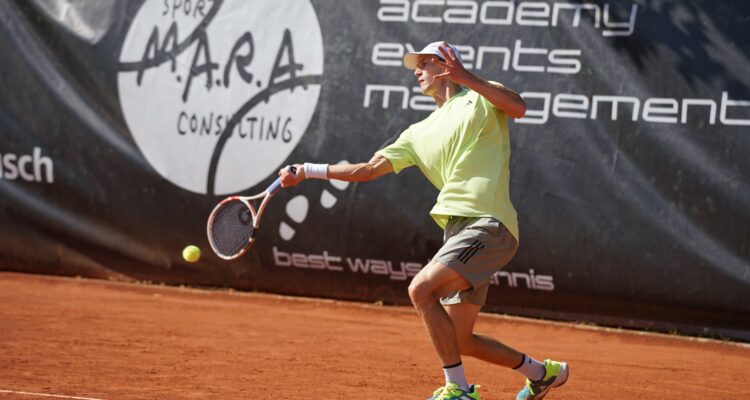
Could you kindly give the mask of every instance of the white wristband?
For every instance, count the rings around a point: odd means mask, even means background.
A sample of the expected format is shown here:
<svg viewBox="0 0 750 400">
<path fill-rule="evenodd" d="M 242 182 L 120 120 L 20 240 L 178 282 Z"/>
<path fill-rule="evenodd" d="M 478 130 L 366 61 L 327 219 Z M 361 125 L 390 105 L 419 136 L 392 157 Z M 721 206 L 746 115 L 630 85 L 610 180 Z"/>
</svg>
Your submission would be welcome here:
<svg viewBox="0 0 750 400">
<path fill-rule="evenodd" d="M 329 164 L 318 164 L 306 163 L 303 165 L 303 169 L 306 178 L 328 179 L 328 168 Z"/>
</svg>

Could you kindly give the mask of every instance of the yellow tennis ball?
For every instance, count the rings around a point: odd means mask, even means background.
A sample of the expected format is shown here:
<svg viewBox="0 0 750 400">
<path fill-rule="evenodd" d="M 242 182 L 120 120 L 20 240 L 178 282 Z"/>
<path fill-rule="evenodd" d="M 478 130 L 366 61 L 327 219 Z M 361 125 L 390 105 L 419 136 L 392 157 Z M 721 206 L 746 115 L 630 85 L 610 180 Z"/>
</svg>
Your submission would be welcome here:
<svg viewBox="0 0 750 400">
<path fill-rule="evenodd" d="M 189 245 L 184 248 L 182 252 L 182 256 L 185 261 L 191 262 L 196 262 L 200 259 L 201 253 L 200 249 L 194 245 Z"/>
</svg>

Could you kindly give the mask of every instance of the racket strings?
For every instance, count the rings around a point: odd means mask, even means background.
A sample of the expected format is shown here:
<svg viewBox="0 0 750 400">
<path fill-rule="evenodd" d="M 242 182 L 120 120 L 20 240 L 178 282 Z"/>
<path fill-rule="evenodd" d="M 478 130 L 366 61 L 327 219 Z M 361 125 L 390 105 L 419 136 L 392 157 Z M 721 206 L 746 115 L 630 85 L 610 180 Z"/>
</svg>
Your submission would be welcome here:
<svg viewBox="0 0 750 400">
<path fill-rule="evenodd" d="M 239 200 L 234 200 L 226 203 L 216 211 L 214 218 L 210 227 L 210 232 L 215 250 L 221 255 L 227 257 L 232 257 L 242 252 L 247 246 L 254 232 L 252 213 L 246 204 Z"/>
</svg>

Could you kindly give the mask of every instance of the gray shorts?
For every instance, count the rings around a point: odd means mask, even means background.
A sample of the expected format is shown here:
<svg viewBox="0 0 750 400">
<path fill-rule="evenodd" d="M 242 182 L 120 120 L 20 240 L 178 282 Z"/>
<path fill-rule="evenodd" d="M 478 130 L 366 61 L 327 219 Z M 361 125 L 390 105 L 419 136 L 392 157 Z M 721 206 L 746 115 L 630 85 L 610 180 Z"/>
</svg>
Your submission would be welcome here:
<svg viewBox="0 0 750 400">
<path fill-rule="evenodd" d="M 451 217 L 445 229 L 444 238 L 444 244 L 438 251 L 433 260 L 444 264 L 458 273 L 471 283 L 471 288 L 451 293 L 441 298 L 441 304 L 446 305 L 462 303 L 469 303 L 481 306 L 485 304 L 491 277 L 511 260 L 517 251 L 518 245 L 517 241 L 504 225 L 494 218 L 486 217 L 473 218 L 469 217 Z"/>
</svg>

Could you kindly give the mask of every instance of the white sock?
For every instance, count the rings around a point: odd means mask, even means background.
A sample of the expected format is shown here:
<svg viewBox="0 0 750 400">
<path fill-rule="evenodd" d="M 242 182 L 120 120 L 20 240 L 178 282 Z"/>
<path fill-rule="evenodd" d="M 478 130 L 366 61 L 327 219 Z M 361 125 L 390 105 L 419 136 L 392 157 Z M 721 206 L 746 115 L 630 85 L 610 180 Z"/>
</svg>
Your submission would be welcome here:
<svg viewBox="0 0 750 400">
<path fill-rule="evenodd" d="M 446 383 L 452 383 L 458 385 L 461 390 L 468 391 L 469 386 L 466 380 L 463 366 L 461 361 L 459 363 L 451 366 L 443 367 L 444 374 Z"/>
<path fill-rule="evenodd" d="M 521 364 L 513 369 L 516 370 L 525 376 L 532 381 L 538 381 L 544 378 L 546 371 L 544 364 L 532 358 L 525 354 L 523 354 L 523 358 Z"/>
</svg>

